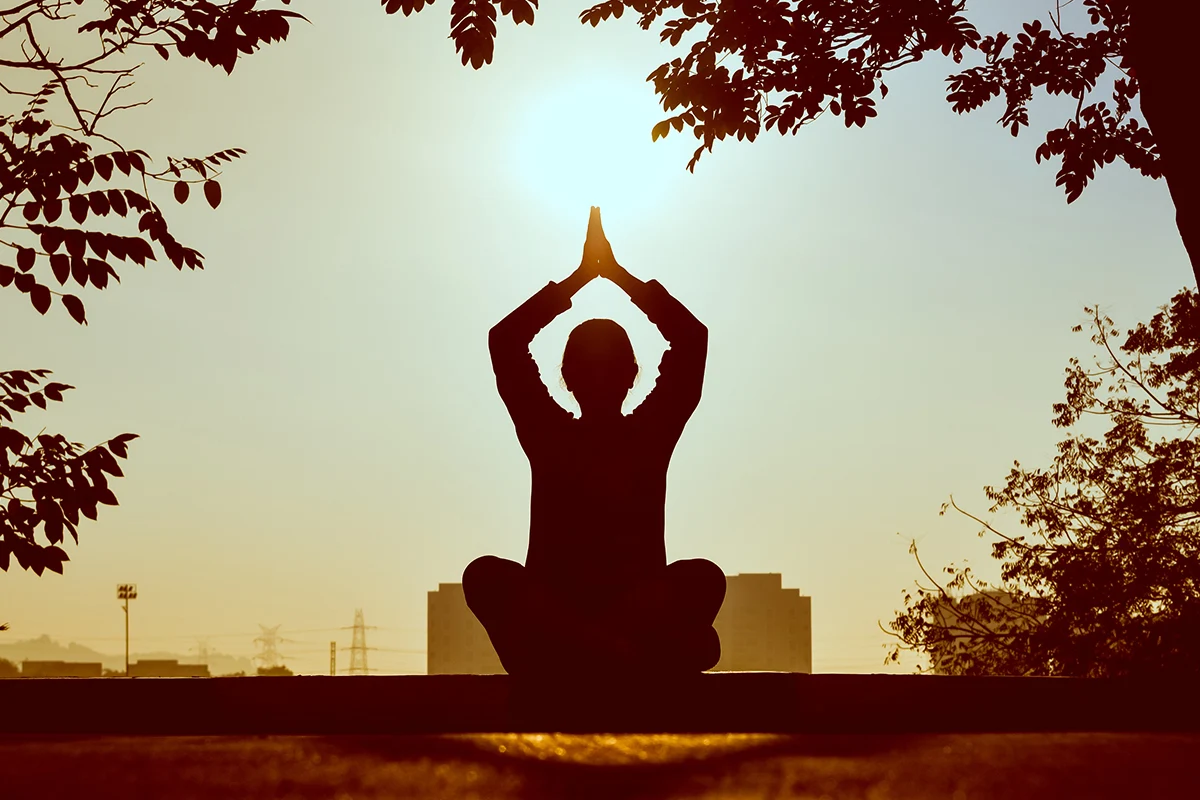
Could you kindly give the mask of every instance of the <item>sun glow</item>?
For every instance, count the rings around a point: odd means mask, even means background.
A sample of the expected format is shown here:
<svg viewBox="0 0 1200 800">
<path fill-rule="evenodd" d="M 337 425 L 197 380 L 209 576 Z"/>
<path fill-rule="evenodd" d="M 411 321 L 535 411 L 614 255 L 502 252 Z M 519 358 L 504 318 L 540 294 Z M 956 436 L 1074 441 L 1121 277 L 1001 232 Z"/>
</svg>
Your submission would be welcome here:
<svg viewBox="0 0 1200 800">
<path fill-rule="evenodd" d="M 606 220 L 632 221 L 666 200 L 670 191 L 685 175 L 686 152 L 677 146 L 684 137 L 676 135 L 676 141 L 651 142 L 651 127 L 666 116 L 646 84 L 612 78 L 569 78 L 532 98 L 519 119 L 514 164 L 523 185 L 547 207 L 569 219 L 586 218 L 587 208 L 596 204 L 603 209 Z"/>
</svg>

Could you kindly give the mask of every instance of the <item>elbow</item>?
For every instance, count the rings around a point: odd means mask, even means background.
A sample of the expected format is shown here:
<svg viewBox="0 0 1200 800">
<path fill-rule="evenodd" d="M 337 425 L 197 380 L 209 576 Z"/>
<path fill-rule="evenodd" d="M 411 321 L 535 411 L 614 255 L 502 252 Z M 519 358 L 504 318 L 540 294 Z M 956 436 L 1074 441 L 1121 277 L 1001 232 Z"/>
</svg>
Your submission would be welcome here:
<svg viewBox="0 0 1200 800">
<path fill-rule="evenodd" d="M 490 345 L 498 341 L 503 336 L 503 323 L 498 323 L 489 330 L 488 339 Z"/>
<path fill-rule="evenodd" d="M 502 348 L 509 338 L 506 326 L 503 321 L 490 328 L 488 336 L 489 351 L 493 352 Z"/>
</svg>

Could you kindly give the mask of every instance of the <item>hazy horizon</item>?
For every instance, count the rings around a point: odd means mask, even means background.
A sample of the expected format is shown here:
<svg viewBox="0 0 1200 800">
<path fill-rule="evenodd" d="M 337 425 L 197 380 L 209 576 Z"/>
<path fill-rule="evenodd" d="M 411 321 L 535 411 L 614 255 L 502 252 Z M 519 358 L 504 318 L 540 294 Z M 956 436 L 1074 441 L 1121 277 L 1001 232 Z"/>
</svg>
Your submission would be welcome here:
<svg viewBox="0 0 1200 800">
<path fill-rule="evenodd" d="M 1069 332 L 1097 302 L 1124 331 L 1193 281 L 1165 184 L 1110 165 L 1071 207 L 1053 181 L 1057 163 L 1035 165 L 1036 132 L 1065 115 L 1062 104 L 1035 101 L 1031 129 L 1015 140 L 995 122 L 999 107 L 959 118 L 943 97 L 953 61 L 934 57 L 894 73 L 878 116 L 860 131 L 827 116 L 794 137 L 719 143 L 691 175 L 683 169 L 695 141 L 676 134 L 651 145 L 649 128 L 663 116 L 645 76 L 671 54 L 631 19 L 585 28 L 575 7 L 546 6 L 531 29 L 500 21 L 495 63 L 477 72 L 460 66 L 440 12 L 390 18 L 374 3 L 340 8 L 293 3 L 315 23 L 295 25 L 288 41 L 242 60 L 232 76 L 191 62 L 147 60 L 138 87 L 155 102 L 112 119 L 111 135 L 158 158 L 243 147 L 249 155 L 225 169 L 222 206 L 175 205 L 167 185 L 156 189 L 177 237 L 206 255 L 205 271 L 179 274 L 166 262 L 123 269 L 121 285 L 87 295 L 89 324 L 77 327 L 60 308 L 41 318 L 17 292 L 0 292 L 0 369 L 46 368 L 76 389 L 49 410 L 16 417 L 24 433 L 44 427 L 90 445 L 125 431 L 139 433 L 113 487 L 121 504 L 82 527 L 64 575 L 35 576 L 14 565 L 0 579 L 0 644 L 45 634 L 61 641 L 124 648 L 117 583 L 139 584 L 131 609 L 132 649 L 157 651 L 207 638 L 216 648 L 264 624 L 295 632 L 344 629 L 363 608 L 371 646 L 423 651 L 426 595 L 484 552 L 523 560 L 528 526 L 529 471 L 493 382 L 486 331 L 533 292 L 577 266 L 591 203 L 600 205 L 616 257 L 637 277 L 659 280 L 710 328 L 705 395 L 676 449 L 667 487 L 667 557 L 712 559 L 727 573 L 775 572 L 812 599 L 814 672 L 911 671 L 915 661 L 884 668 L 885 624 L 918 572 L 906 548 L 915 537 L 930 568 L 965 557 L 990 576 L 987 548 L 967 519 L 937 514 L 950 494 L 971 511 L 987 510 L 982 486 L 1001 483 L 1012 462 L 1047 464 L 1062 433 L 1049 423 L 1069 357 L 1091 354 L 1086 335 Z M 567 331 L 585 317 L 611 316 L 629 329 L 642 369 L 632 403 L 651 389 L 664 342 L 616 288 L 596 283 L 532 347 L 554 397 L 573 410 L 556 372 Z M 973 9 L 982 32 L 1045 12 L 1045 0 L 1023 0 Z M 296 672 L 327 672 L 329 641 L 350 645 L 348 630 L 288 663 Z M 385 672 L 423 672 L 423 653 L 379 653 L 370 664 Z"/>
</svg>

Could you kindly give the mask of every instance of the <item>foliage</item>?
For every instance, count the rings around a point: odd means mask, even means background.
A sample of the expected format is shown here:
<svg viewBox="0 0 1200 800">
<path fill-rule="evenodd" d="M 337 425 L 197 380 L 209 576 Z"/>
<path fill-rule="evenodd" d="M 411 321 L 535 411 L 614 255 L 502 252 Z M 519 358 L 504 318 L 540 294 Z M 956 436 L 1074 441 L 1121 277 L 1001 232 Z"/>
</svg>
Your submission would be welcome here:
<svg viewBox="0 0 1200 800">
<path fill-rule="evenodd" d="M 1053 406 L 1055 426 L 1071 430 L 1048 469 L 1025 469 L 1016 461 L 1002 488 L 985 487 L 992 511 L 1015 511 L 1027 532 L 1011 536 L 949 502 L 981 526 L 980 535 L 992 538 L 992 556 L 1001 563 L 999 587 L 977 580 L 968 568 L 948 567 L 944 586 L 922 567 L 926 581 L 905 594 L 905 607 L 888 626 L 898 640 L 889 657 L 895 661 L 902 650 L 925 652 L 944 671 L 960 674 L 1103 676 L 1200 672 L 1200 440 L 1200 294 L 1184 289 L 1147 324 L 1139 323 L 1116 349 L 1119 331 L 1097 308 L 1087 308 L 1098 356 L 1089 368 L 1073 358 L 1066 372 L 1066 398 Z M 1108 426 L 1100 439 L 1081 430 L 1089 420 Z"/>
<path fill-rule="evenodd" d="M 7 659 L 0 658 L 0 678 L 11 678 L 20 677 L 20 669 L 15 663 Z"/>
<path fill-rule="evenodd" d="M 99 291 L 120 280 L 118 264 L 131 263 L 144 267 L 160 253 L 178 270 L 203 268 L 202 255 L 174 238 L 151 187 L 167 182 L 177 203 L 185 202 L 198 182 L 210 207 L 221 202 L 220 167 L 246 153 L 240 148 L 223 149 L 204 157 L 168 157 L 155 169 L 148 154 L 113 139 L 100 130 L 112 114 L 146 104 L 148 100 L 126 100 L 139 67 L 138 54 L 152 50 L 165 61 L 174 53 L 232 72 L 240 56 L 287 37 L 295 12 L 271 7 L 273 0 L 24 0 L 0 10 L 0 40 L 8 45 L 0 62 L 0 90 L 25 102 L 21 113 L 0 115 L 0 250 L 11 248 L 12 258 L 0 260 L 0 286 L 24 294 L 37 312 L 46 315 L 56 298 L 77 323 L 86 324 L 86 307 L 77 292 L 90 285 Z M 7 570 L 11 554 L 20 566 L 40 574 L 46 569 L 61 573 L 68 555 L 59 546 L 67 533 L 76 541 L 80 515 L 95 520 L 98 505 L 118 503 L 105 477 L 122 475 L 113 455 L 125 458 L 129 433 L 87 450 L 59 435 L 40 434 L 33 439 L 4 424 L 33 404 L 43 408 L 70 386 L 53 382 L 36 389 L 47 370 L 0 372 L 0 497 L 8 504 L 0 510 L 0 569 Z"/>
<path fill-rule="evenodd" d="M 1178 212 L 1177 225 L 1200 281 L 1200 156 L 1192 145 L 1196 134 L 1188 100 L 1193 92 L 1189 54 L 1200 18 L 1200 5 L 1191 0 L 1082 0 L 1078 31 L 1063 25 L 1062 9 L 1075 0 L 1055 0 L 1046 20 L 1034 19 L 1015 30 L 983 36 L 968 17 L 967 0 L 604 0 L 581 12 L 580 22 L 594 26 L 632 11 L 642 29 L 656 30 L 661 41 L 680 50 L 680 55 L 654 69 L 648 76 L 668 116 L 652 128 L 654 140 L 688 128 L 699 143 L 686 167 L 692 171 L 705 151 L 726 138 L 753 141 L 765 130 L 791 135 L 828 112 L 842 117 L 846 127 L 865 125 L 889 93 L 884 78 L 892 71 L 939 52 L 959 65 L 970 51 L 978 51 L 983 61 L 948 77 L 947 99 L 957 113 L 970 112 L 1002 96 L 1005 110 L 998 121 L 1016 137 L 1029 123 L 1029 104 L 1037 93 L 1073 99 L 1073 114 L 1046 132 L 1034 154 L 1037 161 L 1061 159 L 1056 181 L 1074 203 L 1099 168 L 1118 160 L 1152 178 L 1165 176 Z M 477 69 L 492 61 L 496 31 L 493 0 L 454 0 L 451 37 L 464 62 Z M 531 25 L 536 0 L 498 0 L 502 12 Z M 427 3 L 423 0 L 381 0 L 388 13 L 420 11 Z"/>
<path fill-rule="evenodd" d="M 56 296 L 74 320 L 86 324 L 86 309 L 81 297 L 66 289 L 68 281 L 101 290 L 119 279 L 116 262 L 130 262 L 143 267 L 160 253 L 179 270 L 203 268 L 201 253 L 176 241 L 150 187 L 168 182 L 178 203 L 187 200 L 190 184 L 200 183 L 207 202 L 215 208 L 221 200 L 220 167 L 246 152 L 238 148 L 224 149 L 203 157 L 168 157 L 157 170 L 144 151 L 127 147 L 102 133 L 102 123 L 116 112 L 146 104 L 147 100 L 124 102 L 139 67 L 135 55 L 150 49 L 166 60 L 172 52 L 232 72 L 240 55 L 253 53 L 263 44 L 285 39 L 295 12 L 265 7 L 270 0 L 126 0 L 28 0 L 0 11 L 0 36 L 20 58 L 0 60 L 4 75 L 0 88 L 27 101 L 22 113 L 0 116 L 0 244 L 12 249 L 15 266 L 0 264 L 0 285 L 25 294 L 38 313 L 47 314 Z M 71 58 L 56 57 L 48 43 L 69 27 Z"/>
<path fill-rule="evenodd" d="M 595 26 L 633 11 L 642 29 L 657 29 L 660 40 L 674 47 L 686 46 L 686 53 L 656 68 L 649 76 L 666 112 L 677 112 L 655 125 L 653 139 L 688 127 L 701 143 L 687 166 L 693 170 L 701 155 L 727 136 L 753 141 L 764 129 L 792 135 L 827 111 L 842 118 L 847 127 L 864 125 L 887 94 L 886 73 L 938 52 L 960 63 L 968 50 L 979 50 L 986 62 L 949 77 L 948 99 L 958 113 L 969 111 L 1002 94 L 1007 106 L 1000 122 L 1015 135 L 1029 123 L 1027 105 L 1036 89 L 1078 100 L 1075 117 L 1049 133 L 1037 153 L 1038 160 L 1059 155 L 1064 160 L 1059 179 L 1073 202 L 1096 168 L 1119 157 L 1154 178 L 1159 175 L 1152 134 L 1129 115 L 1139 84 L 1123 67 L 1129 21 L 1127 0 L 1083 0 L 1093 29 L 1082 35 L 1062 30 L 1060 7 L 1049 29 L 1036 19 L 1014 37 L 1003 32 L 984 38 L 966 16 L 966 0 L 747 0 L 732 4 L 709 0 L 605 0 L 580 13 L 581 22 Z M 494 5 L 486 0 L 458 1 L 452 7 L 452 37 L 463 61 L 477 69 L 492 61 L 496 33 Z M 1086 102 L 1110 64 L 1123 75 L 1113 85 L 1113 108 L 1102 102 Z M 517 23 L 532 22 L 536 0 L 504 0 L 499 7 Z M 382 0 L 387 13 L 421 11 L 425 0 Z"/>
<path fill-rule="evenodd" d="M 269 667 L 257 667 L 257 676 L 293 676 L 295 673 L 288 667 L 280 665 Z"/>
<path fill-rule="evenodd" d="M 1150 178 L 1162 177 L 1159 153 L 1151 130 L 1131 114 L 1141 86 L 1129 58 L 1130 8 L 1127 0 L 1083 0 L 1092 30 L 1082 35 L 1063 30 L 1060 1 L 1046 28 L 1039 19 L 1025 24 L 1015 37 L 1003 32 L 985 38 L 978 45 L 987 62 L 949 77 L 948 100 L 958 114 L 971 111 L 1002 95 L 1006 107 L 999 121 L 1015 138 L 1029 123 L 1028 105 L 1037 89 L 1076 100 L 1074 114 L 1060 126 L 1049 131 L 1035 152 L 1037 162 L 1057 156 L 1062 159 L 1056 182 L 1065 189 L 1068 203 L 1075 202 L 1100 167 L 1120 159 Z M 1106 100 L 1093 101 L 1093 94 L 1106 73 L 1112 76 L 1111 107 Z"/>
<path fill-rule="evenodd" d="M 117 505 L 117 500 L 108 484 L 108 476 L 121 477 L 123 473 L 115 458 L 127 458 L 127 443 L 137 436 L 126 433 L 86 450 L 81 444 L 69 442 L 61 435 L 40 434 L 32 439 L 4 423 L 12 423 L 14 415 L 34 406 L 45 409 L 49 401 L 62 401 L 62 392 L 74 387 L 52 381 L 41 385 L 49 370 L 0 372 L 0 544 L 0 570 L 7 571 L 12 556 L 19 566 L 40 575 L 47 569 L 61 574 L 68 556 L 60 546 L 68 533 L 77 544 L 81 516 L 95 521 L 99 505 Z"/>
</svg>

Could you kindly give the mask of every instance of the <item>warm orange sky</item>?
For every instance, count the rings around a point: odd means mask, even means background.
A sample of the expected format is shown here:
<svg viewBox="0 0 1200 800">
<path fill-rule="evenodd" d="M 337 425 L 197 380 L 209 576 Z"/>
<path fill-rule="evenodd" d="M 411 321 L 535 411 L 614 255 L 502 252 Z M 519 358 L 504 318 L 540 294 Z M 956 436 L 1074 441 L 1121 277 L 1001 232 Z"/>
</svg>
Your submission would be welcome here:
<svg viewBox="0 0 1200 800">
<path fill-rule="evenodd" d="M 617 257 L 638 277 L 659 279 L 710 327 L 706 392 L 677 449 L 668 481 L 668 557 L 709 557 L 730 573 L 775 571 L 812 598 L 816 671 L 879 671 L 887 638 L 879 632 L 917 571 L 905 548 L 916 537 L 930 567 L 968 555 L 986 569 L 986 547 L 966 519 L 937 516 L 948 494 L 982 512 L 982 485 L 1001 482 L 1013 460 L 1046 464 L 1060 435 L 1049 423 L 1068 356 L 1088 353 L 1085 336 L 1070 334 L 1086 303 L 1099 303 L 1127 328 L 1192 280 L 1165 185 L 1114 165 L 1070 208 L 1054 183 L 1055 165 L 1034 165 L 1035 135 L 1014 140 L 994 122 L 998 109 L 957 118 L 942 97 L 952 62 L 934 58 L 893 75 L 879 118 L 860 131 L 825 118 L 795 137 L 720 145 L 687 175 L 690 138 L 648 142 L 658 111 L 645 75 L 670 55 L 628 18 L 593 30 L 574 21 L 582 5 L 546 4 L 532 30 L 502 21 L 495 63 L 478 73 L 458 66 L 443 6 L 409 19 L 385 16 L 375 3 L 297 4 L 315 25 L 296 25 L 290 40 L 244 61 L 231 77 L 195 63 L 149 61 L 140 85 L 156 102 L 113 121 L 112 133 L 152 154 L 200 155 L 237 145 L 250 155 L 226 169 L 222 207 L 170 205 L 175 234 L 207 256 L 205 272 L 181 274 L 163 263 L 124 269 L 120 286 L 89 295 L 89 327 L 76 327 L 59 308 L 43 319 L 13 290 L 0 291 L 0 368 L 53 368 L 56 379 L 78 386 L 64 404 L 20 420 L 26 433 L 46 426 L 89 444 L 128 430 L 140 434 L 116 491 L 122 504 L 83 529 L 64 576 L 35 577 L 14 568 L 0 578 L 0 619 L 12 623 L 8 642 L 43 634 L 119 653 L 123 628 L 115 584 L 136 581 L 132 648 L 187 650 L 206 634 L 213 649 L 249 655 L 258 622 L 294 631 L 346 627 L 363 607 L 374 646 L 423 650 L 426 594 L 484 552 L 522 559 L 526 537 L 529 472 L 494 386 L 486 349 L 486 330 L 546 281 L 563 278 L 578 261 L 590 203 L 600 203 Z M 533 345 L 559 400 L 556 368 L 568 329 L 587 316 L 612 316 L 628 326 L 644 370 L 637 398 L 649 390 L 663 342 L 614 287 L 593 284 Z M 297 635 L 293 668 L 325 671 L 329 638 L 350 644 L 347 632 Z M 981 27 L 1033 17 L 1046 2 L 977 3 Z M 386 672 L 423 672 L 424 655 L 377 652 L 370 663 Z M 583 85 L 604 113 L 590 120 L 572 90 Z M 1034 131 L 1062 113 L 1037 104 Z"/>
</svg>

